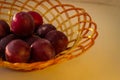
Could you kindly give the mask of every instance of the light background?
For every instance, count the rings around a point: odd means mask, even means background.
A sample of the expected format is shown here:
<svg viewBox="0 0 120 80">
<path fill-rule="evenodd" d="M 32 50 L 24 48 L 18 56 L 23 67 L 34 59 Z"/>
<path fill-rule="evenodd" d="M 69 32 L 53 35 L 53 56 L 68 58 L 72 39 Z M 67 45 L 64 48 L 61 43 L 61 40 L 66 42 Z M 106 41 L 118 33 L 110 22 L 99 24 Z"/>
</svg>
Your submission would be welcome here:
<svg viewBox="0 0 120 80">
<path fill-rule="evenodd" d="M 43 70 L 40 70 L 32 72 L 21 72 L 13 71 L 8 69 L 2 68 L 0 68 L 0 80 L 120 80 L 120 8 L 120 0 L 111 0 L 97 1 L 100 3 L 96 3 L 96 1 L 94 0 L 82 0 L 84 1 L 76 0 L 61 0 L 62 3 L 67 3 L 75 5 L 77 7 L 81 7 L 85 9 L 92 17 L 96 24 L 97 22 L 99 35 L 95 42 L 95 45 L 89 49 L 86 53 L 76 58 L 66 62 L 55 65 L 54 65 Z M 107 4 L 105 3 L 103 2 L 107 2 Z"/>
</svg>

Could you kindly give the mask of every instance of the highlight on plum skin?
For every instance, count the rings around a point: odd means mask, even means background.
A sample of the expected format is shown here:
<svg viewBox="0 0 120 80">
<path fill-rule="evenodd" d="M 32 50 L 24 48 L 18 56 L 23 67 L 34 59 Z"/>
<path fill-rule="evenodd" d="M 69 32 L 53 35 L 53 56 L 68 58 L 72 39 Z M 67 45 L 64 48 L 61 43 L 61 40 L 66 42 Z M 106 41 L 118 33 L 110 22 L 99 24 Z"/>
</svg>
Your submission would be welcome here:
<svg viewBox="0 0 120 80">
<path fill-rule="evenodd" d="M 50 41 L 55 50 L 56 55 L 57 54 L 61 52 L 67 48 L 68 43 L 68 39 L 66 35 L 62 32 L 60 31 L 53 30 L 49 32 L 48 32 L 45 37 L 46 39 Z"/>
<path fill-rule="evenodd" d="M 43 19 L 41 15 L 37 12 L 33 11 L 28 11 L 28 15 L 29 13 L 33 18 L 35 25 L 35 30 L 41 25 L 43 24 Z"/>
<path fill-rule="evenodd" d="M 17 36 L 13 34 L 10 34 L 0 39 L 0 56 L 1 56 L 4 61 L 5 59 L 5 48 L 8 43 L 15 39 L 19 39 L 18 38 Z"/>
<path fill-rule="evenodd" d="M 31 58 L 32 56 L 31 60 L 32 58 L 34 62 L 35 60 L 35 62 L 38 61 L 46 61 L 51 59 L 55 57 L 55 53 L 54 49 L 49 41 L 45 39 L 40 39 L 36 41 L 31 45 Z"/>
<path fill-rule="evenodd" d="M 44 38 L 47 33 L 52 30 L 56 30 L 55 26 L 51 24 L 42 24 L 44 25 L 40 25 L 36 32 L 39 36 Z"/>
<path fill-rule="evenodd" d="M 12 41 L 6 46 L 5 53 L 5 57 L 7 61 L 14 63 L 19 62 L 20 63 L 24 63 L 29 61 L 30 57 L 30 48 L 28 44 L 22 40 L 18 39 Z"/>
<path fill-rule="evenodd" d="M 15 13 L 12 19 L 10 28 L 13 33 L 17 35 L 22 37 L 26 37 L 32 35 L 34 31 L 35 27 L 34 21 L 32 16 L 26 12 L 20 12 L 16 14 Z"/>
</svg>

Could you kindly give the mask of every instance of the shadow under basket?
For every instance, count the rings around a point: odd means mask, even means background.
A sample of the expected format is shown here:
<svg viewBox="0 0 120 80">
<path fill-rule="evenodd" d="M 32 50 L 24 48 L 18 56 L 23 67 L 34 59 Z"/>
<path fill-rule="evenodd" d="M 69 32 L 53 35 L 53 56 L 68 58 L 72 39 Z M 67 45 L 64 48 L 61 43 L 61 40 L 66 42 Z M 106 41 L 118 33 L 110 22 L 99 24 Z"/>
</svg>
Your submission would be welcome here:
<svg viewBox="0 0 120 80">
<path fill-rule="evenodd" d="M 57 30 L 61 31 L 66 34 L 69 40 L 69 43 L 67 49 L 60 53 L 53 59 L 43 62 L 24 63 L 12 63 L 5 61 L 0 58 L 0 66 L 8 68 L 15 70 L 23 71 L 27 71 L 38 70 L 43 69 L 51 65 L 57 64 L 57 63 L 69 60 L 76 57 L 81 55 L 82 54 L 92 46 L 93 46 L 95 40 L 98 35 L 96 23 L 93 22 L 89 14 L 82 8 L 77 8 L 70 4 L 63 4 L 58 0 L 5 0 L 3 1 L 4 0 L 0 1 L 0 19 L 4 19 L 6 21 L 10 24 L 12 17 L 15 13 L 22 11 L 31 11 L 31 10 L 35 11 L 39 13 L 43 16 L 44 23 L 49 23 L 54 25 L 55 27 L 56 25 Z"/>
</svg>

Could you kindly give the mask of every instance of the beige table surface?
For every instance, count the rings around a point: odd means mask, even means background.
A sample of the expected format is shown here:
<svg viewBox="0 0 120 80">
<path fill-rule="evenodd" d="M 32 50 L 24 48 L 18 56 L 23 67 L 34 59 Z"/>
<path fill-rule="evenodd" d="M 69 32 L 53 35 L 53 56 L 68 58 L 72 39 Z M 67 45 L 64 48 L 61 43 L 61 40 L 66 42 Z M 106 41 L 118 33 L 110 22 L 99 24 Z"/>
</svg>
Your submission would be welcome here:
<svg viewBox="0 0 120 80">
<path fill-rule="evenodd" d="M 43 70 L 40 70 L 32 72 L 20 72 L 14 71 L 0 67 L 0 80 L 120 80 L 120 11 L 119 7 L 120 8 L 119 4 L 115 5 L 116 4 L 111 5 L 111 3 L 109 4 L 105 4 L 101 2 L 97 3 L 88 1 L 90 2 L 75 0 L 60 0 L 64 3 L 69 3 L 74 5 L 77 7 L 81 7 L 83 8 L 92 16 L 93 20 L 97 23 L 98 27 L 99 36 L 98 37 L 96 40 L 95 45 L 91 48 L 84 54 L 76 58 L 66 62 L 55 65 L 54 65 Z M 93 1 L 95 0 L 91 0 Z"/>
</svg>

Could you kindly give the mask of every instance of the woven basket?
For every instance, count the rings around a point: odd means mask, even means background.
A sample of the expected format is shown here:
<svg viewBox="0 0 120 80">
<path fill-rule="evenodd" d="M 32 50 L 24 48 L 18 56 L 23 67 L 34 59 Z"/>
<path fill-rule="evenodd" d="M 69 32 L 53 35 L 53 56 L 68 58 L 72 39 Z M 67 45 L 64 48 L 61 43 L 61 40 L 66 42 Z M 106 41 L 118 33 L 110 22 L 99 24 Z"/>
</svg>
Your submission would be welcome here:
<svg viewBox="0 0 120 80">
<path fill-rule="evenodd" d="M 16 13 L 22 11 L 29 11 L 33 10 L 36 11 L 42 15 L 44 20 L 44 23 L 50 23 L 56 26 L 57 30 L 59 30 L 65 33 L 67 36 L 69 40 L 68 48 L 64 51 L 62 52 L 53 59 L 43 62 L 25 63 L 12 63 L 5 61 L 3 61 L 0 57 L 0 66 L 9 68 L 15 70 L 26 71 L 37 70 L 45 68 L 51 65 L 56 64 L 60 62 L 66 61 L 76 57 L 80 55 L 90 48 L 93 45 L 96 38 L 98 34 L 96 25 L 92 20 L 89 14 L 82 8 L 77 8 L 72 5 L 68 4 L 63 4 L 58 0 L 0 0 L 0 19 L 4 19 L 5 20 L 9 23 L 10 23 L 12 16 Z"/>
</svg>

